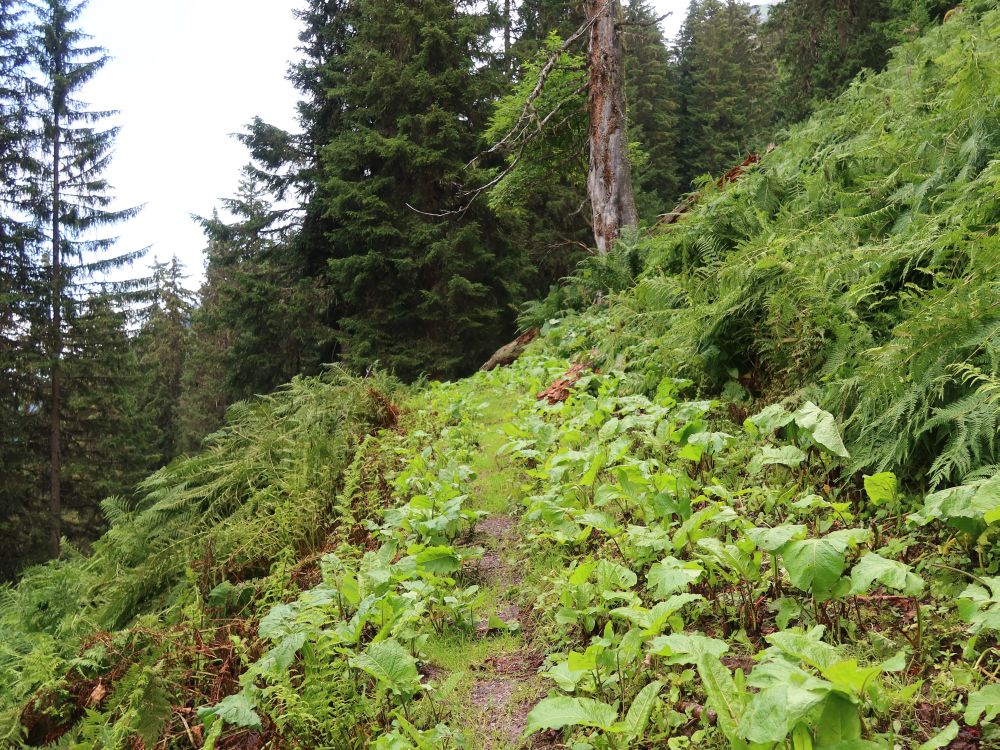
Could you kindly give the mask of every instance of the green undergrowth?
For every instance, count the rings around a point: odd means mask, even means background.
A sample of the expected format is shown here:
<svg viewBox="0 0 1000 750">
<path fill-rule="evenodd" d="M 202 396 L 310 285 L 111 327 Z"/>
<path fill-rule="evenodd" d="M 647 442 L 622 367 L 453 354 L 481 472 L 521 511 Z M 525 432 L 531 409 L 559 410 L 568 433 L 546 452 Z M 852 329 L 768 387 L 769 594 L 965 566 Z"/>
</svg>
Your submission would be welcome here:
<svg viewBox="0 0 1000 750">
<path fill-rule="evenodd" d="M 991 479 L 921 496 L 890 472 L 855 481 L 844 470 L 851 460 L 835 418 L 810 402 L 792 410 L 775 403 L 745 417 L 733 401 L 696 399 L 691 382 L 664 378 L 651 397 L 635 392 L 633 372 L 586 373 L 561 404 L 534 397 L 569 367 L 559 349 L 576 347 L 576 333 L 556 330 L 512 367 L 453 384 L 432 385 L 393 404 L 365 380 L 350 384 L 380 413 L 381 424 L 337 418 L 285 440 L 285 459 L 271 453 L 271 481 L 303 469 L 292 446 L 303 440 L 323 457 L 349 424 L 353 449 L 340 480 L 333 483 L 320 538 L 255 574 L 208 556 L 208 540 L 174 583 L 175 603 L 152 599 L 130 624 L 88 629 L 75 615 L 63 615 L 51 631 L 38 621 L 28 639 L 24 602 L 42 602 L 45 582 L 96 562 L 82 558 L 37 570 L 4 600 L 3 728 L 7 743 L 62 747 L 243 747 L 250 741 L 277 748 L 484 748 L 537 743 L 581 749 L 658 747 L 855 749 L 944 747 L 957 738 L 999 743 L 1000 598 L 996 530 L 1000 524 L 1000 484 Z M 266 422 L 265 436 L 234 428 L 248 444 L 273 445 L 275 422 Z M 486 579 L 478 569 L 488 557 L 501 574 Z M 338 378 L 309 388 L 345 388 Z M 481 531 L 500 520 L 501 532 L 492 536 Z M 136 520 L 121 520 L 120 535 Z"/>
<path fill-rule="evenodd" d="M 607 361 L 625 363 L 647 393 L 665 375 L 692 378 L 706 391 L 735 398 L 744 393 L 774 401 L 793 395 L 819 403 L 842 419 L 855 470 L 902 470 L 909 481 L 942 487 L 999 464 L 1000 403 L 996 375 L 1000 351 L 1000 308 L 996 304 L 1000 272 L 1000 16 L 995 0 L 974 0 L 948 22 L 896 50 L 886 73 L 861 76 L 843 95 L 794 128 L 741 179 L 720 189 L 713 181 L 700 186 L 696 207 L 673 225 L 624 242 L 619 253 L 589 261 L 555 296 L 531 309 L 523 321 L 538 326 L 553 318 L 566 319 L 568 306 L 587 311 L 580 325 L 601 329 L 597 344 Z M 607 288 L 615 290 L 596 323 L 590 305 Z"/>
</svg>

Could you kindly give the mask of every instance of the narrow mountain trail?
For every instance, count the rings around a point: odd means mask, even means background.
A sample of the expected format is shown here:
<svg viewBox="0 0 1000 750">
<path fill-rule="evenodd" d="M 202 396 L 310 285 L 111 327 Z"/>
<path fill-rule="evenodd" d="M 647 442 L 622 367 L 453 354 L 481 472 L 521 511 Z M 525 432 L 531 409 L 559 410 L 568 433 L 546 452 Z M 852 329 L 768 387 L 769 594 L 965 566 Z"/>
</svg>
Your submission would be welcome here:
<svg viewBox="0 0 1000 750">
<path fill-rule="evenodd" d="M 483 514 L 458 547 L 464 551 L 478 553 L 461 572 L 468 583 L 480 586 L 482 601 L 473 639 L 443 643 L 432 649 L 432 669 L 451 710 L 453 728 L 461 729 L 474 750 L 508 750 L 552 747 L 545 736 L 524 737 L 528 714 L 550 687 L 537 671 L 545 659 L 545 646 L 534 625 L 532 596 L 523 584 L 554 572 L 530 554 L 520 523 L 525 478 L 512 460 L 505 460 L 499 451 L 509 439 L 503 430 L 509 414 L 503 405 L 525 395 L 504 389 L 491 390 L 481 405 L 484 418 L 472 467 L 477 475 L 471 490 L 470 508 Z"/>
</svg>

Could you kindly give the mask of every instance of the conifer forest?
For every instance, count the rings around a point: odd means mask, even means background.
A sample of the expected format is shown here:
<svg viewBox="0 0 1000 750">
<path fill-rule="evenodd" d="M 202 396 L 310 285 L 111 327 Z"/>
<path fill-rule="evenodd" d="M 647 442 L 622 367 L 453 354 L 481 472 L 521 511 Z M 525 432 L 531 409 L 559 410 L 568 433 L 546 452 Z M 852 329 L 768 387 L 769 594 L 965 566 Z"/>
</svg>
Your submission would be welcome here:
<svg viewBox="0 0 1000 750">
<path fill-rule="evenodd" d="M 88 91 L 116 54 L 87 23 L 88 0 L 0 0 L 0 748 L 154 750 L 1000 750 L 1000 0 L 940 0 L 301 0 L 287 3 L 299 40 L 285 75 L 298 100 L 292 129 L 255 116 L 235 135 L 246 161 L 215 210 L 200 217 L 202 268 L 161 260 L 115 239 L 142 211 L 119 199 L 108 173 L 121 135 L 117 113 L 88 104 Z"/>
</svg>

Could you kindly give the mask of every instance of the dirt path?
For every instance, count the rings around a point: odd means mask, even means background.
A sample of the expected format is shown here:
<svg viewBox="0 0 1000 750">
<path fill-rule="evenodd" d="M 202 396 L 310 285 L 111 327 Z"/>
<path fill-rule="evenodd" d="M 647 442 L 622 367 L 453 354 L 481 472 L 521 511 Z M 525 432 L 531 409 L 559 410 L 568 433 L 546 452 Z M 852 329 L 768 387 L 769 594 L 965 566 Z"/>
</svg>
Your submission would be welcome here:
<svg viewBox="0 0 1000 750">
<path fill-rule="evenodd" d="M 469 690 L 470 725 L 474 728 L 473 742 L 484 750 L 511 750 L 527 746 L 522 741 L 528 713 L 545 692 L 536 673 L 544 657 L 532 650 L 525 633 L 529 627 L 530 603 L 518 601 L 517 585 L 523 580 L 524 571 L 516 565 L 517 552 L 523 540 L 517 529 L 517 520 L 510 516 L 492 515 L 480 519 L 471 540 L 471 546 L 480 546 L 485 550 L 475 566 L 475 577 L 492 595 L 492 615 L 508 623 L 518 623 L 518 640 L 498 652 L 489 654 L 481 663 L 470 665 L 475 675 Z M 479 634 L 486 637 L 492 632 L 487 619 L 480 623 Z"/>
<path fill-rule="evenodd" d="M 544 659 L 544 651 L 533 642 L 532 612 L 533 598 L 522 590 L 522 583 L 529 574 L 529 554 L 516 514 L 521 506 L 520 488 L 523 478 L 515 467 L 497 457 L 498 450 L 508 439 L 501 429 L 505 415 L 502 408 L 508 394 L 494 394 L 488 407 L 474 464 L 476 479 L 470 493 L 474 499 L 470 507 L 485 513 L 459 546 L 469 550 L 482 550 L 477 558 L 469 561 L 461 574 L 465 585 L 480 585 L 482 604 L 472 641 L 452 644 L 452 651 L 438 665 L 459 683 L 451 697 L 451 725 L 462 730 L 474 750 L 520 750 L 554 747 L 545 737 L 523 738 L 528 714 L 550 687 L 537 672 Z"/>
</svg>

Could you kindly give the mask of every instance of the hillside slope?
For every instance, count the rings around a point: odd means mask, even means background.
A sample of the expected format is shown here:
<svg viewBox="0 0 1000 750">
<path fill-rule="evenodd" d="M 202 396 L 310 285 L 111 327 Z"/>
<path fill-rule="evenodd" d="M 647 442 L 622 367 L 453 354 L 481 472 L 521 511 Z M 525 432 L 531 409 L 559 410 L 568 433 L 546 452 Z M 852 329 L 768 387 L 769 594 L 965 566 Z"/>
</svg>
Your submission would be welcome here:
<svg viewBox="0 0 1000 750">
<path fill-rule="evenodd" d="M 993 477 L 1000 404 L 997 372 L 1000 143 L 1000 10 L 984 1 L 899 52 L 888 73 L 866 79 L 803 126 L 734 186 L 702 188 L 697 207 L 678 224 L 625 244 L 614 256 L 588 264 L 560 293 L 530 311 L 545 331 L 514 365 L 463 380 L 408 389 L 384 377 L 355 378 L 336 369 L 230 411 L 229 423 L 196 456 L 178 461 L 146 481 L 138 505 L 110 499 L 104 507 L 113 526 L 92 552 L 32 570 L 0 599 L 0 745 L 75 748 L 377 748 L 381 750 L 534 747 L 872 750 L 1000 747 L 1000 551 L 1000 479 Z"/>
</svg>

